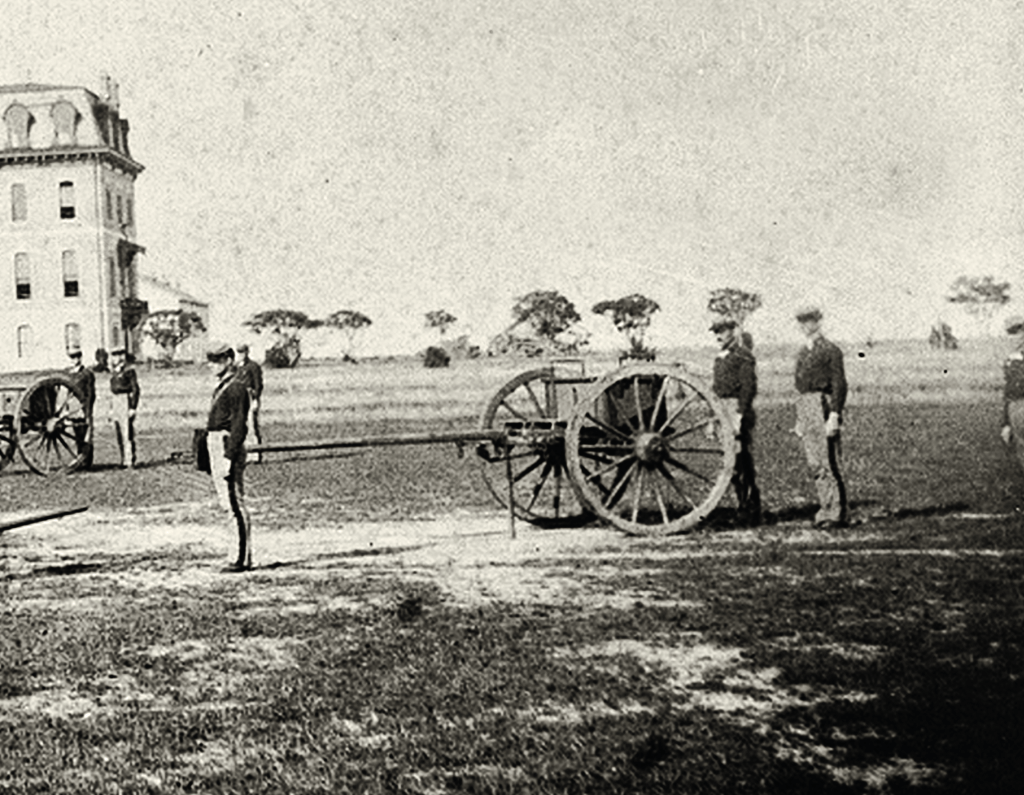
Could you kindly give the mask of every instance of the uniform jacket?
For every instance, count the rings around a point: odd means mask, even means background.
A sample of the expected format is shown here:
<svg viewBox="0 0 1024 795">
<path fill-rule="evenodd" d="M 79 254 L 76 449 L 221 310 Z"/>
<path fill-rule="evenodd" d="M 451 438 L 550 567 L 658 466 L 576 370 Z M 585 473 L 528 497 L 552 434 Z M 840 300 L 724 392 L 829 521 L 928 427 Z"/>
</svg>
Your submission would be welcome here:
<svg viewBox="0 0 1024 795">
<path fill-rule="evenodd" d="M 246 387 L 249 391 L 253 399 L 259 400 L 261 396 L 263 388 L 263 378 L 262 369 L 259 364 L 249 358 L 244 364 L 240 365 L 237 369 L 237 377 Z"/>
<path fill-rule="evenodd" d="M 803 347 L 797 357 L 795 376 L 795 386 L 799 393 L 819 392 L 829 396 L 830 411 L 843 412 L 848 391 L 842 351 L 833 343 L 821 336 L 814 338 L 810 347 Z"/>
<path fill-rule="evenodd" d="M 233 375 L 226 375 L 214 389 L 207 424 L 207 431 L 228 431 L 225 447 L 224 456 L 232 459 L 242 451 L 247 431 L 247 418 L 249 407 L 249 394 L 245 384 Z"/>
<path fill-rule="evenodd" d="M 128 394 L 128 407 L 133 410 L 137 408 L 140 396 L 140 389 L 135 370 L 127 365 L 118 370 L 113 370 L 111 374 L 110 383 L 111 392 L 115 394 Z"/>
<path fill-rule="evenodd" d="M 83 404 L 87 419 L 92 417 L 96 397 L 95 378 L 93 371 L 85 367 L 78 366 L 67 369 L 68 376 L 72 381 L 83 393 Z"/>
<path fill-rule="evenodd" d="M 736 338 L 717 354 L 713 366 L 713 390 L 718 397 L 728 399 L 733 398 L 737 399 L 737 411 L 741 417 L 750 419 L 754 416 L 753 401 L 757 393 L 756 361 L 752 352 Z"/>
</svg>

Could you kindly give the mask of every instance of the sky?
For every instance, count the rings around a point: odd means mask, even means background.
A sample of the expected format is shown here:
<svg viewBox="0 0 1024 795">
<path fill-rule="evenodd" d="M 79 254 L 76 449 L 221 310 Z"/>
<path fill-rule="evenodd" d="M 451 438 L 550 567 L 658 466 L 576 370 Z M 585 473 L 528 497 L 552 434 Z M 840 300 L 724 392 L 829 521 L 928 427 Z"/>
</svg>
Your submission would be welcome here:
<svg viewBox="0 0 1024 795">
<path fill-rule="evenodd" d="M 374 320 L 358 343 L 361 353 L 410 353 L 430 343 L 424 313 L 446 308 L 478 345 L 510 325 L 514 299 L 536 289 L 559 290 L 575 303 L 596 346 L 617 343 L 610 321 L 591 313 L 594 303 L 640 291 L 662 305 L 649 334 L 656 347 L 709 343 L 707 300 L 710 289 L 732 286 L 761 294 L 764 305 L 748 322 L 759 341 L 795 341 L 794 306 L 820 303 L 830 336 L 851 341 L 924 336 L 940 314 L 964 337 L 978 329 L 941 297 L 957 275 L 992 275 L 1013 283 L 1011 311 L 1022 305 L 1024 130 L 1024 14 L 1013 0 L 574 0 L 363 2 L 359 0 L 75 0 L 5 0 L 0 82 L 84 85 L 98 92 L 102 72 L 117 80 L 133 156 L 146 167 L 136 182 L 137 239 L 147 250 L 141 268 L 211 303 L 213 335 L 231 340 L 247 317 L 263 309 L 288 308 L 319 318 L 339 309 L 356 309 Z"/>
</svg>

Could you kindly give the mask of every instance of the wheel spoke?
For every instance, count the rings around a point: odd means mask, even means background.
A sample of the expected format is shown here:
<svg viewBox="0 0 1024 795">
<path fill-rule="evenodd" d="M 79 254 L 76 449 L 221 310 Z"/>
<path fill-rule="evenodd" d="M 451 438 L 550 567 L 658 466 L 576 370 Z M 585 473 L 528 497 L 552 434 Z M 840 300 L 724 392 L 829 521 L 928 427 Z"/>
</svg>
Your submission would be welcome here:
<svg viewBox="0 0 1024 795">
<path fill-rule="evenodd" d="M 618 483 L 614 484 L 608 496 L 608 500 L 605 505 L 610 508 L 616 504 L 623 495 L 634 471 L 638 468 L 638 462 L 634 461 L 622 476 Z"/>
<path fill-rule="evenodd" d="M 641 404 L 639 375 L 634 375 L 632 382 L 634 401 L 637 414 L 637 422 L 638 430 L 647 430 L 647 426 L 643 418 L 643 412 Z"/>
<path fill-rule="evenodd" d="M 543 458 L 538 457 L 534 462 L 514 475 L 512 482 L 517 483 L 540 466 L 545 462 Z"/>
<path fill-rule="evenodd" d="M 666 443 L 678 437 L 687 435 L 707 425 L 707 420 L 702 420 L 696 423 L 679 430 L 674 430 L 670 433 L 665 435 L 663 439 Z"/>
<path fill-rule="evenodd" d="M 536 409 L 539 416 L 543 418 L 547 416 L 545 409 L 541 405 L 529 382 L 524 385 L 529 395 L 532 402 Z"/>
<path fill-rule="evenodd" d="M 664 377 L 652 410 L 650 427 L 652 430 L 657 422 L 657 418 L 666 397 L 670 380 L 668 377 Z"/>
<path fill-rule="evenodd" d="M 644 480 L 645 468 L 641 466 L 637 468 L 637 474 L 633 497 L 632 516 L 632 521 L 635 525 L 638 517 L 643 488 Z"/>
<path fill-rule="evenodd" d="M 587 412 L 585 416 L 588 419 L 603 430 L 627 442 L 631 442 L 631 436 L 594 417 L 590 412 Z"/>
<path fill-rule="evenodd" d="M 705 454 L 724 455 L 725 453 L 721 448 L 715 447 L 682 448 L 680 447 L 670 447 L 669 450 L 673 453 Z"/>
<path fill-rule="evenodd" d="M 516 417 L 524 422 L 529 422 L 529 418 L 521 413 L 505 400 L 503 399 L 500 404 L 500 405 L 504 407 L 512 414 Z"/>
<path fill-rule="evenodd" d="M 663 463 L 659 463 L 657 468 L 679 496 L 691 505 L 695 510 L 697 506 L 689 495 L 682 490 L 682 488 Z"/>
<path fill-rule="evenodd" d="M 700 397 L 698 393 L 694 393 L 694 394 L 685 399 L 682 403 L 666 420 L 657 431 L 663 431 L 673 424 L 672 423 Z"/>
<path fill-rule="evenodd" d="M 604 468 L 586 476 L 586 480 L 590 481 L 595 478 L 599 478 L 614 469 L 621 466 L 623 462 L 632 457 L 632 452 L 611 462 Z"/>
<path fill-rule="evenodd" d="M 709 484 L 713 484 L 713 481 L 703 474 L 693 469 L 682 462 L 677 460 L 671 456 L 666 456 L 665 462 L 673 465 L 686 473 L 698 478 Z"/>
<path fill-rule="evenodd" d="M 541 473 L 538 481 L 532 489 L 532 495 L 530 500 L 526 507 L 527 510 L 531 510 L 537 499 L 552 469 L 552 465 L 550 461 L 545 463 L 544 468 Z"/>
<path fill-rule="evenodd" d="M 662 518 L 663 524 L 668 525 L 670 522 L 664 498 L 662 494 L 661 489 L 656 478 L 652 476 L 651 480 L 653 489 Z"/>
</svg>

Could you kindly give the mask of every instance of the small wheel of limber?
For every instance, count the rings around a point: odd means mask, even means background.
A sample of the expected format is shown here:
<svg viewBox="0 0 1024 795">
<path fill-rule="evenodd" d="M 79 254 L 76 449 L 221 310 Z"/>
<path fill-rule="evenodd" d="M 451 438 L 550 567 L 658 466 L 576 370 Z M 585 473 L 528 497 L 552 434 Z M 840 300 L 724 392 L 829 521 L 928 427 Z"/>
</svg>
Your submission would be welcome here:
<svg viewBox="0 0 1024 795">
<path fill-rule="evenodd" d="M 86 454 L 79 442 L 79 435 L 83 435 L 86 421 L 83 394 L 71 380 L 59 373 L 38 379 L 23 393 L 18 403 L 14 419 L 18 448 L 26 464 L 38 474 L 47 475 L 73 471 L 83 463 Z"/>
<path fill-rule="evenodd" d="M 476 448 L 483 478 L 499 504 L 507 508 L 509 500 L 509 468 L 511 472 L 513 509 L 515 516 L 538 526 L 577 526 L 591 520 L 593 515 L 580 500 L 568 477 L 565 450 L 565 429 L 567 421 L 559 412 L 570 410 L 575 398 L 571 388 L 558 383 L 551 369 L 538 369 L 519 374 L 503 386 L 489 401 L 481 416 L 480 429 L 505 431 L 504 442 L 484 442 Z"/>
<path fill-rule="evenodd" d="M 597 515 L 624 531 L 633 535 L 658 536 L 684 532 L 696 526 L 716 507 L 731 481 L 737 446 L 723 404 L 700 379 L 679 366 L 655 364 L 633 364 L 605 376 L 581 397 L 569 421 L 566 437 L 570 478 Z"/>
</svg>

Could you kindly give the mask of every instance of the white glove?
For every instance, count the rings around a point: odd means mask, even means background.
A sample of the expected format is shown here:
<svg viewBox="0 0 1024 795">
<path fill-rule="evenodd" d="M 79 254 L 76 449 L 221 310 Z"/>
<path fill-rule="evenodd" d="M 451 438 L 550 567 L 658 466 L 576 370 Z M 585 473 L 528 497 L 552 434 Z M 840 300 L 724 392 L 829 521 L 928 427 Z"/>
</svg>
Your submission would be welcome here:
<svg viewBox="0 0 1024 795">
<path fill-rule="evenodd" d="M 707 440 L 714 440 L 716 437 L 716 423 L 714 419 L 711 419 L 705 424 L 704 429 L 704 435 Z"/>
<path fill-rule="evenodd" d="M 231 475 L 231 471 L 232 463 L 231 459 L 225 457 L 222 464 L 223 468 L 221 475 L 225 480 L 230 479 Z"/>
<path fill-rule="evenodd" d="M 1013 437 L 1013 433 L 1012 429 L 1010 425 L 1004 425 L 1001 429 L 1001 436 L 1003 443 L 1009 445 Z"/>
<path fill-rule="evenodd" d="M 742 419 L 739 414 L 734 413 L 731 417 L 732 424 L 734 433 L 734 436 L 738 437 L 741 435 Z"/>
<path fill-rule="evenodd" d="M 826 423 L 826 435 L 830 437 L 835 436 L 840 432 L 840 414 L 834 411 L 829 414 Z"/>
</svg>

